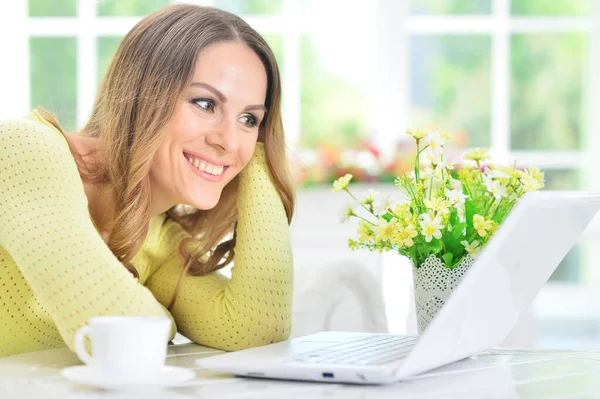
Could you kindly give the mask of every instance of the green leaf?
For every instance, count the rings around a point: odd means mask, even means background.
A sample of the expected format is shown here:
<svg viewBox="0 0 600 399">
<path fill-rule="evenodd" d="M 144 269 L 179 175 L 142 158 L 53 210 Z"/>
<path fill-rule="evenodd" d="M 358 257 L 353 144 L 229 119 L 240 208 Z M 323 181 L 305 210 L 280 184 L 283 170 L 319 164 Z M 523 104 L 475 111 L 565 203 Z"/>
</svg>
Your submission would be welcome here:
<svg viewBox="0 0 600 399">
<path fill-rule="evenodd" d="M 447 230 L 442 231 L 442 239 L 445 250 L 445 252 L 452 252 L 452 249 L 455 244 L 455 241 L 453 237 L 453 231 L 449 230 L 449 225 Z"/>
<path fill-rule="evenodd" d="M 474 230 L 473 225 L 473 216 L 474 216 L 476 212 L 476 208 L 474 202 L 469 197 L 465 202 L 465 212 L 467 228 L 466 234 L 469 238 L 471 236 Z"/>
<path fill-rule="evenodd" d="M 450 210 L 449 221 L 449 225 L 453 227 L 452 228 L 453 231 L 460 222 L 456 208 L 452 207 Z"/>
<path fill-rule="evenodd" d="M 454 265 L 452 266 L 458 266 L 457 261 L 458 260 L 460 264 L 460 262 L 465 255 L 467 254 L 467 250 L 461 245 L 462 246 L 456 248 L 452 254 L 453 256 L 454 254 Z"/>
<path fill-rule="evenodd" d="M 432 241 L 430 243 L 429 252 L 434 254 L 438 254 L 443 248 L 443 241 L 439 239 L 432 239 Z"/>
<path fill-rule="evenodd" d="M 400 248 L 398 248 L 397 251 L 401 256 L 407 257 L 409 256 L 407 251 L 404 250 Z"/>
<path fill-rule="evenodd" d="M 422 263 L 432 252 L 433 254 L 431 243 L 429 243 L 424 242 L 417 246 L 417 259 L 419 259 L 419 263 Z"/>
<path fill-rule="evenodd" d="M 385 221 L 389 223 L 389 221 L 395 216 L 389 212 L 386 212 L 385 214 L 381 216 Z"/>
<path fill-rule="evenodd" d="M 450 267 L 451 269 L 455 269 L 456 268 L 460 265 L 464 258 L 465 254 L 461 254 L 463 255 L 457 256 L 455 257 L 454 262 Z"/>
<path fill-rule="evenodd" d="M 417 255 L 417 249 L 414 245 L 408 249 L 408 256 L 412 259 L 416 259 Z"/>
<path fill-rule="evenodd" d="M 452 253 L 447 253 L 443 255 L 442 254 L 442 258 L 444 262 L 447 266 L 451 266 L 452 265 L 453 255 Z"/>
<path fill-rule="evenodd" d="M 452 237 L 456 240 L 463 240 L 461 239 L 465 237 L 465 228 L 467 227 L 467 223 L 463 222 L 459 222 L 461 223 L 456 224 L 452 231 Z"/>
<path fill-rule="evenodd" d="M 459 243 L 465 238 L 464 234 L 465 234 L 466 223 L 460 222 L 453 227 L 452 231 L 445 231 L 443 234 L 443 241 L 445 249 L 445 252 L 454 253 L 458 247 L 463 246 Z"/>
<path fill-rule="evenodd" d="M 418 261 L 418 252 L 416 246 L 413 245 L 413 246 L 409 248 L 407 252 L 407 257 L 412 260 L 411 261 L 417 265 L 419 264 Z"/>
</svg>

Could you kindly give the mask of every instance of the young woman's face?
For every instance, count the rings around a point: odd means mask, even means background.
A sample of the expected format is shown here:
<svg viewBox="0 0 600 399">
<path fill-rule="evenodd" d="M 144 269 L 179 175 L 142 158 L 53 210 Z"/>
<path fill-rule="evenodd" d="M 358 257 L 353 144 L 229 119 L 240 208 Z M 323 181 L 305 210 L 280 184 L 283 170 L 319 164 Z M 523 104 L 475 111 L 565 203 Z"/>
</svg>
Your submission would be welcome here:
<svg viewBox="0 0 600 399">
<path fill-rule="evenodd" d="M 250 49 L 243 44 L 235 42 L 213 44 L 200 52 L 190 84 L 186 87 L 167 130 L 166 135 L 155 157 L 150 173 L 153 201 L 157 201 L 167 209 L 176 204 L 186 204 L 198 209 L 211 209 L 218 203 L 222 190 L 247 164 L 254 152 L 261 122 L 265 116 L 265 102 L 267 86 L 266 71 L 259 57 Z"/>
</svg>

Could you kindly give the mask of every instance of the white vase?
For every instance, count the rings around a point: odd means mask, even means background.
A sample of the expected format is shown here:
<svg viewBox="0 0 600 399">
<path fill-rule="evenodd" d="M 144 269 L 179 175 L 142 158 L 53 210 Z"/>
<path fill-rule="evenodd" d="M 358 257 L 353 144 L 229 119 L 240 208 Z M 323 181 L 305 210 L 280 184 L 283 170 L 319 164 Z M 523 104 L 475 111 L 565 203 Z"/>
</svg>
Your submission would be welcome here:
<svg viewBox="0 0 600 399">
<path fill-rule="evenodd" d="M 444 305 L 454 288 L 456 288 L 474 261 L 474 258 L 469 255 L 465 257 L 458 267 L 452 269 L 445 267 L 443 261 L 435 255 L 430 255 L 419 267 L 415 267 L 413 262 L 413 279 L 417 321 L 419 334 L 423 333 L 428 325 L 434 318 L 438 312 Z"/>
</svg>

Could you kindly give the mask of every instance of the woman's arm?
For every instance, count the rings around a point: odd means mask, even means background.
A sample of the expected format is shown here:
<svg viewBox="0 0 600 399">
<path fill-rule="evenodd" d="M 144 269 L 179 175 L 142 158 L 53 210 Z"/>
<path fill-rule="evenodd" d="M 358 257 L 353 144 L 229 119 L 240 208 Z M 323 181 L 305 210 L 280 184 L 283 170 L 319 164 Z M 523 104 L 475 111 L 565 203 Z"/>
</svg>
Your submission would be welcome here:
<svg viewBox="0 0 600 399">
<path fill-rule="evenodd" d="M 291 329 L 291 306 L 293 282 L 293 265 L 288 223 L 283 205 L 273 184 L 266 163 L 263 144 L 258 142 L 254 156 L 241 173 L 237 200 L 238 214 L 237 237 L 231 280 L 217 272 L 204 276 L 184 276 L 179 294 L 171 311 L 182 334 L 197 343 L 225 350 L 234 350 L 263 345 L 288 339 Z M 166 304 L 170 299 L 183 267 L 177 256 L 174 252 L 148 280 L 147 284 L 161 303 Z M 177 223 L 169 221 L 166 243 L 175 249 L 179 241 L 187 235 Z"/>
<path fill-rule="evenodd" d="M 74 333 L 92 316 L 105 315 L 137 315 L 170 316 L 147 288 L 137 282 L 115 257 L 95 229 L 89 215 L 87 200 L 79 174 L 64 137 L 57 131 L 37 121 L 24 119 L 20 120 L 0 122 L 0 245 L 8 251 L 39 302 L 51 316 L 66 344 L 72 349 Z"/>
</svg>

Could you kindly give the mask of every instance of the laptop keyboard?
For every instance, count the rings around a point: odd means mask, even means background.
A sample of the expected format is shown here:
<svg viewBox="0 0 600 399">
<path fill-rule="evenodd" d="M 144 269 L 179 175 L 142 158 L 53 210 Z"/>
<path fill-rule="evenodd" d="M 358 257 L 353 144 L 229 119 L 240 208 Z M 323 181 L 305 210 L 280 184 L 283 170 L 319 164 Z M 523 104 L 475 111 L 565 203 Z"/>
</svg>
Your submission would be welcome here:
<svg viewBox="0 0 600 399">
<path fill-rule="evenodd" d="M 412 349 L 418 338 L 411 336 L 375 335 L 362 339 L 346 343 L 338 344 L 303 353 L 292 357 L 289 361 L 313 364 L 332 364 L 355 365 L 382 365 L 400 360 L 407 356 Z"/>
</svg>

